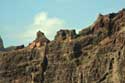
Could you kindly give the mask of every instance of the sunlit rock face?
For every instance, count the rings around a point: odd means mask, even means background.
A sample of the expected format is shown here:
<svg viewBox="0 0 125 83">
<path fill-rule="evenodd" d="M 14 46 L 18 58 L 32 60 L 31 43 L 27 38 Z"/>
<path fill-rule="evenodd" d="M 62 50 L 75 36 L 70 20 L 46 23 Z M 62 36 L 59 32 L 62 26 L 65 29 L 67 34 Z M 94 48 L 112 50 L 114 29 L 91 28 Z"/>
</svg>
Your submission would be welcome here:
<svg viewBox="0 0 125 83">
<path fill-rule="evenodd" d="M 0 83 L 125 83 L 125 8 L 117 13 L 113 13 L 106 15 L 102 15 L 100 14 L 96 21 L 95 20 L 94 24 L 82 30 L 77 34 L 76 35 L 75 30 L 62 30 L 58 31 L 56 36 L 54 40 L 50 41 L 46 38 L 44 34 L 40 31 L 37 32 L 37 36 L 35 40 L 28 46 L 20 49 L 7 52 L 1 52 L 0 55 Z"/>
</svg>

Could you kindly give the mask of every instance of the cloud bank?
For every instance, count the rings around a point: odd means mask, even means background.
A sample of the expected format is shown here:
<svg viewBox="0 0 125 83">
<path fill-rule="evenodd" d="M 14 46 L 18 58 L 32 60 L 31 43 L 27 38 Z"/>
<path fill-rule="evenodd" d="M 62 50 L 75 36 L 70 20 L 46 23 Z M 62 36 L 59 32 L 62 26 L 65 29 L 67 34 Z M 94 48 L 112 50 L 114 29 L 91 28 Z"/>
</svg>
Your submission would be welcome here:
<svg viewBox="0 0 125 83">
<path fill-rule="evenodd" d="M 34 16 L 33 23 L 29 25 L 26 31 L 22 34 L 21 38 L 24 39 L 33 39 L 33 38 L 35 35 L 37 31 L 41 30 L 43 33 L 44 31 L 44 33 L 47 37 L 48 38 L 52 40 L 54 37 L 57 31 L 63 28 L 63 30 L 65 26 L 65 22 L 61 19 L 54 17 L 49 17 L 47 13 L 45 12 L 40 12 L 42 13 L 38 13 L 35 17 Z"/>
</svg>

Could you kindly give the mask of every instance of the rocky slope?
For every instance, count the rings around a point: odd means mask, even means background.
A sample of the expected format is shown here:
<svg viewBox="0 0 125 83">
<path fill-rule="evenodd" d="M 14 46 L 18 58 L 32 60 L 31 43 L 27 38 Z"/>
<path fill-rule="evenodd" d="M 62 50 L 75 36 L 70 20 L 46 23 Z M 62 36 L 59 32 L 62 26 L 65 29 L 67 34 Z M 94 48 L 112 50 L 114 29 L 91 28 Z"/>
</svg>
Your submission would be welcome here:
<svg viewBox="0 0 125 83">
<path fill-rule="evenodd" d="M 62 30 L 58 31 L 53 41 L 49 41 L 44 35 L 41 31 L 37 33 L 37 38 L 27 47 L 10 51 L 8 52 L 1 52 L 0 55 L 0 83 L 125 83 L 125 8 L 117 13 L 113 13 L 106 15 L 102 15 L 100 14 L 94 24 L 80 31 L 78 35 L 77 33 L 76 35 L 75 30 Z"/>
</svg>

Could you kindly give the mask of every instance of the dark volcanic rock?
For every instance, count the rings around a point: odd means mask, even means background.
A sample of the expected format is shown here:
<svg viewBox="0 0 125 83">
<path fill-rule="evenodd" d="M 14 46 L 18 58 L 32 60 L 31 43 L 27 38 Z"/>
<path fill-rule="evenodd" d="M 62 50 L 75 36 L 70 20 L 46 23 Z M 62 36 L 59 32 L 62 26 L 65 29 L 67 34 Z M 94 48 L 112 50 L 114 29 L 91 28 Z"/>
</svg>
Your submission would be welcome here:
<svg viewBox="0 0 125 83">
<path fill-rule="evenodd" d="M 89 27 L 80 31 L 78 35 L 77 33 L 76 35 L 75 30 L 62 30 L 58 31 L 54 41 L 50 41 L 45 37 L 43 33 L 39 31 L 37 34 L 37 38 L 28 46 L 35 49 L 33 49 L 25 48 L 17 50 L 6 52 L 1 52 L 0 55 L 0 83 L 125 83 L 125 9 L 124 9 L 117 13 L 112 13 L 108 15 L 99 15 L 99 16 L 95 23 Z"/>
</svg>

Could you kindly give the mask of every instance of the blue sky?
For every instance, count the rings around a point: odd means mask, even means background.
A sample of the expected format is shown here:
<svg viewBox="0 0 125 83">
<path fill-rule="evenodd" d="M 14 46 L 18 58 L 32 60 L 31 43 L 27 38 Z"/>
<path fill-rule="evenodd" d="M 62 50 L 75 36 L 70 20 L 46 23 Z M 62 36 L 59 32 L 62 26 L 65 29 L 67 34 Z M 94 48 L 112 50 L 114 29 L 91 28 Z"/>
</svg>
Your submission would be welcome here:
<svg viewBox="0 0 125 83">
<path fill-rule="evenodd" d="M 25 44 L 26 45 L 32 41 L 34 38 L 35 40 L 35 33 L 39 30 L 44 31 L 47 36 L 49 39 L 53 39 L 56 32 L 57 31 L 60 29 L 76 29 L 77 31 L 86 27 L 92 24 L 96 19 L 99 13 L 105 14 L 113 12 L 117 12 L 123 8 L 125 8 L 125 0 L 0 0 L 0 34 L 2 37 L 3 38 L 5 47 L 15 45 Z"/>
</svg>

